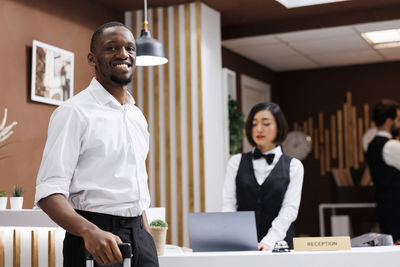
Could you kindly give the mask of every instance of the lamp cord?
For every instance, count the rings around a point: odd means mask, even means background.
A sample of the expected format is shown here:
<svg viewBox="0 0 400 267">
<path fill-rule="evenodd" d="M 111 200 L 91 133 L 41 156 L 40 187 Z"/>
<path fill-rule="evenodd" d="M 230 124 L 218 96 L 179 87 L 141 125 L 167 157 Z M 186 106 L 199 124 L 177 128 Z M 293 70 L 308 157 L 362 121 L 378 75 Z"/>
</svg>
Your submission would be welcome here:
<svg viewBox="0 0 400 267">
<path fill-rule="evenodd" d="M 146 32 L 148 31 L 148 27 L 147 12 L 147 0 L 144 0 L 144 23 L 143 27 Z"/>
</svg>

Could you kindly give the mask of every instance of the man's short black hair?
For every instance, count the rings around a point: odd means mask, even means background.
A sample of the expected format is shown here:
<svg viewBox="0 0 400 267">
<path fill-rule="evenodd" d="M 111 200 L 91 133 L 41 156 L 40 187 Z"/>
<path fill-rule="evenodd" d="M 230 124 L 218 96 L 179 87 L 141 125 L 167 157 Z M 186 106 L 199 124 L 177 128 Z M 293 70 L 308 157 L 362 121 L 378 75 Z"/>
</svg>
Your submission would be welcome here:
<svg viewBox="0 0 400 267">
<path fill-rule="evenodd" d="M 124 27 L 129 30 L 130 30 L 125 24 L 118 22 L 109 22 L 102 25 L 93 33 L 90 44 L 90 51 L 93 52 L 94 52 L 95 44 L 105 29 L 118 26 Z"/>
<path fill-rule="evenodd" d="M 384 99 L 379 102 L 379 103 L 375 105 L 373 112 L 373 119 L 376 125 L 376 126 L 380 127 L 381 126 L 385 123 L 388 118 L 395 119 L 397 116 L 397 110 L 400 109 L 400 105 L 396 102 L 389 99 Z"/>
<path fill-rule="evenodd" d="M 246 136 L 249 142 L 252 146 L 256 146 L 256 144 L 252 137 L 253 119 L 257 112 L 264 110 L 269 110 L 274 117 L 277 125 L 277 133 L 276 137 L 274 141 L 275 144 L 281 144 L 285 139 L 287 135 L 288 131 L 288 125 L 285 117 L 279 105 L 275 103 L 271 102 L 263 102 L 254 106 L 251 110 L 246 121 L 245 126 Z"/>
</svg>

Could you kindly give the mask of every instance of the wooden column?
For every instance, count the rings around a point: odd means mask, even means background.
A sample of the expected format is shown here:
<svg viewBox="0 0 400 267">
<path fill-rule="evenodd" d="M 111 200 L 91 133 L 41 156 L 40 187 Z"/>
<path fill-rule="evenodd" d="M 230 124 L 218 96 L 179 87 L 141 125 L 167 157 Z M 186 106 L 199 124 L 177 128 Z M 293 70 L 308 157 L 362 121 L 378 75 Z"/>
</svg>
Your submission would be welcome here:
<svg viewBox="0 0 400 267">
<path fill-rule="evenodd" d="M 5 257 L 4 252 L 3 235 L 3 230 L 0 229 L 0 267 L 4 267 L 5 265 Z"/>
<path fill-rule="evenodd" d="M 48 267 L 55 267 L 55 231 L 53 230 L 49 230 L 48 233 Z"/>
<path fill-rule="evenodd" d="M 13 235 L 13 267 L 20 267 L 20 234 L 19 230 L 15 229 L 14 228 Z"/>
<path fill-rule="evenodd" d="M 39 267 L 38 262 L 38 231 L 36 230 L 32 230 L 31 233 L 31 267 Z"/>
</svg>

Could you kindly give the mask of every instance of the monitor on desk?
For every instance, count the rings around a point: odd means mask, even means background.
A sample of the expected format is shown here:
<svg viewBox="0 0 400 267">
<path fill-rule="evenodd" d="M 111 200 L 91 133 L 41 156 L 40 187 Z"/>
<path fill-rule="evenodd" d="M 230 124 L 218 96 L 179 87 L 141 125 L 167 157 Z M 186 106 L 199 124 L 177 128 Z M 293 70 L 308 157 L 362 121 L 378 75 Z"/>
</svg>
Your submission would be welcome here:
<svg viewBox="0 0 400 267">
<path fill-rule="evenodd" d="M 221 212 L 199 213 L 189 213 L 189 231 L 193 252 L 220 251 L 242 251 L 257 250 L 257 233 L 255 219 L 255 215 L 253 211 L 243 211 L 241 212 Z"/>
</svg>

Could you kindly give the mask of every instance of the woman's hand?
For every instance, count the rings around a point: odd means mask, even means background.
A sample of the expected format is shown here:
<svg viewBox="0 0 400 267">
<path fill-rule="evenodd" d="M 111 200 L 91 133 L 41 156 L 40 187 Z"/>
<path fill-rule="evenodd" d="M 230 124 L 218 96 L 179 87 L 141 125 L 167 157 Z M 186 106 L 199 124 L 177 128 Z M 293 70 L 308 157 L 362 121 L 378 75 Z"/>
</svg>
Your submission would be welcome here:
<svg viewBox="0 0 400 267">
<path fill-rule="evenodd" d="M 267 244 L 263 243 L 259 242 L 261 243 L 258 243 L 258 250 L 265 251 L 271 250 L 271 249 Z"/>
</svg>

